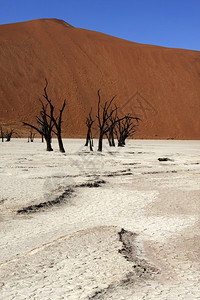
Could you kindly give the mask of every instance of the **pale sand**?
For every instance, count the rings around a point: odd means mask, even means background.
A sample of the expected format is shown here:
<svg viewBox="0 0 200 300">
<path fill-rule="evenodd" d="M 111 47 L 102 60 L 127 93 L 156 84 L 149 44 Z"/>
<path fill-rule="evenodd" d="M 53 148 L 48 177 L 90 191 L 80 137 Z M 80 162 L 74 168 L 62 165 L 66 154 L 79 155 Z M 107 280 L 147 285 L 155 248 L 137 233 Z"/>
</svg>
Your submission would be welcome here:
<svg viewBox="0 0 200 300">
<path fill-rule="evenodd" d="M 1 187 L 0 212 L 0 300 L 45 299 L 103 299 L 107 300 L 156 299 L 200 299 L 200 217 L 200 141 L 168 141 L 136 140 L 128 141 L 125 148 L 109 148 L 106 142 L 102 153 L 89 153 L 87 148 L 83 147 L 84 140 L 65 140 L 66 155 L 60 154 L 57 149 L 57 142 L 53 142 L 55 151 L 51 153 L 45 152 L 45 144 L 41 144 L 40 139 L 31 144 L 21 138 L 7 143 L 0 143 L 0 183 Z M 18 209 L 56 199 L 70 186 L 75 190 L 65 203 L 52 206 L 31 214 L 17 214 Z M 80 184 L 97 180 L 106 180 L 100 187 L 74 187 Z M 158 158 L 169 157 L 169 161 L 159 163 Z M 121 236 L 119 233 L 123 227 L 125 230 Z"/>
</svg>

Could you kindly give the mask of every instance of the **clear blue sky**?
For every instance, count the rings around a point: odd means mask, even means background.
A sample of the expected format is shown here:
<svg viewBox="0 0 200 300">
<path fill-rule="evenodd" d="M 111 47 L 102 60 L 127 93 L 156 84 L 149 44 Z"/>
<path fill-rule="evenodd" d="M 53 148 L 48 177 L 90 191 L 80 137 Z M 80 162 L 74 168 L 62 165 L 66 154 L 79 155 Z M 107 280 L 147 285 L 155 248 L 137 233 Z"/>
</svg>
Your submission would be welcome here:
<svg viewBox="0 0 200 300">
<path fill-rule="evenodd" d="M 55 18 L 62 19 L 73 26 L 98 31 L 139 43 L 159 45 L 169 47 L 183 48 L 187 49 L 200 50 L 200 0 L 107 0 L 16 0 L 0 0 L 0 24 L 12 23 L 42 18 Z"/>
</svg>

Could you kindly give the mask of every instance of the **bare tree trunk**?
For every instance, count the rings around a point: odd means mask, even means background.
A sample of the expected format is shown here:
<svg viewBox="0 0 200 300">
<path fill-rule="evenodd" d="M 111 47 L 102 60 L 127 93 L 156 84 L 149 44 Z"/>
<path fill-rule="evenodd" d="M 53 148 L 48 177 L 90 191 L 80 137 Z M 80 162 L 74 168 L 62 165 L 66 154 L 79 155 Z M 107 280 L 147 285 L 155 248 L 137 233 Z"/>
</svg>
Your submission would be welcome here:
<svg viewBox="0 0 200 300">
<path fill-rule="evenodd" d="M 90 151 L 93 151 L 93 140 L 90 139 L 89 144 L 90 142 Z"/>
<path fill-rule="evenodd" d="M 85 146 L 88 146 L 90 139 L 90 128 L 88 128 L 86 140 Z"/>
<path fill-rule="evenodd" d="M 118 140 L 118 147 L 124 147 L 125 146 L 125 142 L 122 140 Z"/>
<path fill-rule="evenodd" d="M 110 134 L 106 133 L 104 134 L 106 135 L 110 148 L 112 145 L 112 143 L 110 138 Z"/>
<path fill-rule="evenodd" d="M 6 136 L 6 140 L 8 143 L 11 139 L 13 132 L 14 132 L 12 128 L 9 133 L 7 130 Z"/>
<path fill-rule="evenodd" d="M 93 145 L 92 130 L 92 126 L 94 122 L 94 120 L 92 118 L 91 112 L 92 114 L 92 110 L 91 108 L 89 115 L 86 119 L 86 122 L 85 122 L 88 128 L 87 133 L 85 146 L 88 146 L 89 143 L 90 147 L 90 151 L 93 151 Z"/>
<path fill-rule="evenodd" d="M 47 149 L 45 150 L 49 151 L 53 151 L 51 144 L 51 137 L 47 136 L 49 137 L 45 137 L 46 142 L 47 146 Z"/>
<path fill-rule="evenodd" d="M 48 96 L 47 91 L 48 82 L 46 78 L 46 85 L 44 89 L 44 94 L 43 96 L 46 100 L 50 107 L 50 116 L 49 116 L 55 127 L 55 131 L 53 130 L 52 130 L 57 136 L 58 143 L 59 145 L 59 149 L 61 153 L 65 153 L 65 151 L 62 140 L 61 133 L 62 116 L 66 103 L 65 99 L 62 106 L 62 107 L 59 111 L 59 117 L 55 117 L 54 112 L 54 107 L 51 101 Z"/>
<path fill-rule="evenodd" d="M 110 145 L 111 147 L 115 147 L 114 134 L 114 125 L 112 125 L 109 132 L 109 137 Z"/>
<path fill-rule="evenodd" d="M 57 135 L 57 136 L 59 147 L 59 149 L 61 153 L 65 153 L 65 149 L 64 148 L 62 139 L 60 134 Z"/>
<path fill-rule="evenodd" d="M 1 128 L 1 137 L 3 143 L 4 141 L 4 133 L 2 127 Z"/>
<path fill-rule="evenodd" d="M 110 124 L 109 120 L 112 118 L 113 112 L 114 114 L 117 110 L 117 109 L 116 105 L 113 109 L 112 104 L 115 97 L 115 96 L 109 101 L 105 101 L 103 105 L 101 105 L 101 99 L 100 95 L 99 90 L 97 91 L 98 97 L 98 105 L 97 116 L 99 131 L 99 138 L 98 151 L 102 152 L 103 135 L 104 136 L 105 134 L 108 138 L 108 135 L 107 135 L 110 129 Z M 108 139 L 108 140 L 110 144 L 110 139 Z"/>
<path fill-rule="evenodd" d="M 29 134 L 28 143 L 30 139 L 31 143 L 32 142 L 34 141 L 35 133 L 34 134 L 31 130 L 30 132 L 30 136 Z"/>
<path fill-rule="evenodd" d="M 103 135 L 100 133 L 98 147 L 98 151 L 102 152 L 103 139 Z"/>
<path fill-rule="evenodd" d="M 112 140 L 111 138 L 112 144 L 112 146 L 115 147 L 115 144 L 114 135 L 112 135 Z"/>
<path fill-rule="evenodd" d="M 108 142 L 110 147 L 112 147 L 112 142 L 110 138 L 108 136 Z"/>
</svg>

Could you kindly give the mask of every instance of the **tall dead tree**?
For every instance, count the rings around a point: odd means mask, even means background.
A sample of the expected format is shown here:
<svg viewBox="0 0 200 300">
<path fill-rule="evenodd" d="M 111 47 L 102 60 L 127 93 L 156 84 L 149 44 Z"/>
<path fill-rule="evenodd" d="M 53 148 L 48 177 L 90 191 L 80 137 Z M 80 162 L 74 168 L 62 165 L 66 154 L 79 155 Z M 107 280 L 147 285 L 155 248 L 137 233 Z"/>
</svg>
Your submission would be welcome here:
<svg viewBox="0 0 200 300">
<path fill-rule="evenodd" d="M 115 110 L 113 114 L 112 114 L 107 122 L 109 127 L 108 133 L 106 134 L 108 141 L 110 147 L 115 147 L 114 131 L 116 124 L 116 123 L 118 120 L 117 109 L 118 109 L 116 105 L 115 106 Z"/>
<path fill-rule="evenodd" d="M 53 151 L 53 149 L 51 145 L 52 139 L 52 132 L 54 125 L 54 124 L 51 118 L 49 118 L 48 106 L 48 102 L 47 104 L 44 104 L 42 100 L 40 98 L 39 100 L 42 106 L 42 110 L 40 112 L 40 116 L 36 116 L 38 127 L 26 122 L 24 122 L 22 123 L 26 126 L 32 127 L 31 128 L 36 130 L 38 132 L 43 136 L 44 136 L 47 146 L 46 150 L 49 151 Z"/>
<path fill-rule="evenodd" d="M 46 100 L 49 105 L 50 109 L 50 115 L 48 115 L 48 116 L 53 123 L 54 125 L 55 131 L 53 128 L 53 131 L 56 135 L 58 140 L 59 148 L 60 152 L 65 153 L 65 149 L 64 148 L 61 134 L 62 116 L 64 109 L 66 105 L 66 100 L 63 101 L 63 104 L 61 109 L 59 109 L 59 115 L 60 116 L 56 117 L 54 111 L 54 107 L 51 100 L 49 98 L 47 93 L 47 89 L 48 83 L 47 79 L 45 79 L 46 81 L 46 85 L 44 89 L 44 94 L 43 96 Z"/>
<path fill-rule="evenodd" d="M 116 129 L 115 131 L 117 136 L 118 142 L 118 146 L 122 147 L 125 146 L 125 142 L 126 140 L 129 136 L 133 136 L 136 131 L 136 128 L 140 119 L 136 117 L 133 117 L 128 115 L 120 119 L 118 117 L 118 119 L 116 123 Z"/>
<path fill-rule="evenodd" d="M 43 140 L 43 136 L 47 144 L 47 151 L 53 151 L 51 144 L 52 138 L 52 133 L 55 133 L 57 137 L 58 141 L 59 147 L 60 152 L 64 153 L 65 151 L 62 140 L 61 133 L 62 116 L 66 103 L 65 99 L 62 106 L 62 107 L 59 111 L 59 116 L 55 116 L 54 110 L 55 108 L 48 96 L 47 91 L 48 82 L 45 78 L 46 84 L 44 90 L 43 98 L 44 98 L 46 103 L 44 105 L 44 103 L 40 98 L 39 100 L 42 106 L 42 110 L 40 112 L 40 117 L 36 116 L 37 123 L 37 127 L 33 125 L 26 122 L 23 122 L 23 124 L 30 127 L 34 129 L 40 133 L 42 137 L 42 142 Z"/>
<path fill-rule="evenodd" d="M 110 126 L 109 121 L 112 116 L 116 110 L 118 108 L 114 107 L 113 109 L 112 104 L 113 102 L 116 96 L 115 96 L 109 101 L 105 101 L 105 102 L 102 106 L 101 101 L 101 99 L 99 89 L 97 93 L 98 95 L 98 107 L 97 116 L 96 116 L 98 121 L 99 133 L 98 151 L 102 152 L 103 137 L 109 132 Z"/>
<path fill-rule="evenodd" d="M 87 128 L 87 133 L 85 146 L 88 146 L 89 143 L 90 146 L 90 151 L 93 151 L 93 145 L 92 130 L 92 126 L 94 122 L 94 120 L 93 120 L 91 115 L 92 111 L 92 108 L 91 110 L 88 117 L 86 119 L 86 123 L 88 130 Z"/>
</svg>

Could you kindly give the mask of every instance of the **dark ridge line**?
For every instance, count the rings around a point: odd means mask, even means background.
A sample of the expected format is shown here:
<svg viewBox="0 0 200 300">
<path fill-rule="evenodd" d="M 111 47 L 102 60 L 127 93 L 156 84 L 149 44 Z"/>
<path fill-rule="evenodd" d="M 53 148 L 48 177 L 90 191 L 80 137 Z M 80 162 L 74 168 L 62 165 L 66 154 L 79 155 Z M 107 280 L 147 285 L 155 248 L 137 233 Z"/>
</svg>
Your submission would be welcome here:
<svg viewBox="0 0 200 300">
<path fill-rule="evenodd" d="M 76 188 L 83 187 L 90 187 L 88 188 L 97 187 L 101 187 L 101 185 L 106 183 L 106 181 L 104 180 L 96 180 L 98 181 L 84 183 L 73 186 Z"/>
<path fill-rule="evenodd" d="M 67 199 L 70 198 L 75 191 L 74 188 L 85 187 L 93 188 L 94 187 L 101 187 L 101 185 L 107 183 L 103 180 L 96 180 L 98 181 L 84 183 L 70 187 L 64 191 L 61 195 L 54 200 L 50 201 L 46 201 L 38 204 L 28 206 L 21 209 L 17 210 L 17 214 L 24 214 L 35 213 L 39 211 L 43 208 L 47 208 L 55 205 L 67 202 Z"/>
<path fill-rule="evenodd" d="M 137 257 L 136 251 L 134 245 L 134 240 L 137 234 L 134 233 L 130 231 L 127 231 L 122 228 L 120 232 L 118 232 L 119 237 L 119 241 L 123 244 L 123 248 L 118 250 L 119 253 L 128 261 L 133 263 L 133 272 L 130 272 L 130 276 L 135 277 L 133 276 L 150 278 L 155 274 L 159 274 L 160 272 L 157 268 L 149 264 L 145 259 L 141 259 Z"/>
<path fill-rule="evenodd" d="M 162 161 L 160 162 L 165 161 L 175 161 L 173 160 L 165 157 L 163 158 L 158 158 L 158 161 Z"/>
<path fill-rule="evenodd" d="M 199 165 L 200 163 L 198 162 L 194 162 L 196 163 L 184 163 L 184 165 Z"/>
<path fill-rule="evenodd" d="M 107 173 L 101 174 L 88 174 L 84 176 L 89 177 L 94 177 L 92 176 L 101 177 L 99 176 L 106 177 L 118 176 L 129 175 L 133 175 L 133 173 L 129 171 L 131 171 L 131 169 L 127 169 L 125 170 L 121 170 L 109 173 L 108 175 Z"/>
<path fill-rule="evenodd" d="M 82 175 L 62 175 L 64 176 L 60 175 L 62 176 L 57 175 L 53 176 L 54 175 L 51 176 L 47 176 L 43 177 L 39 176 L 41 177 L 31 177 L 28 179 L 42 179 L 46 178 L 44 179 L 49 178 L 72 178 L 81 177 L 84 175 L 80 174 Z"/>
<path fill-rule="evenodd" d="M 120 176 L 133 175 L 133 173 L 129 171 L 131 171 L 131 169 L 126 169 L 128 170 L 121 170 L 113 172 L 108 174 L 104 174 L 103 176 L 108 177 Z"/>
<path fill-rule="evenodd" d="M 133 175 L 133 173 L 132 172 L 129 172 L 125 173 L 119 174 L 121 173 L 117 174 L 118 173 L 113 174 L 109 174 L 103 176 L 109 177 L 122 176 L 126 176 Z"/>
<path fill-rule="evenodd" d="M 119 241 L 122 243 L 123 247 L 123 248 L 118 250 L 119 253 L 122 254 L 127 261 L 135 262 L 134 251 L 133 246 L 131 242 L 131 239 L 134 239 L 136 235 L 136 234 L 129 231 L 127 231 L 122 228 L 120 232 L 118 232 L 119 237 Z"/>
<path fill-rule="evenodd" d="M 123 163 L 123 165 L 137 165 L 142 163 Z"/>
<path fill-rule="evenodd" d="M 38 204 L 28 206 L 21 209 L 17 210 L 17 214 L 22 214 L 35 213 L 39 211 L 43 208 L 45 208 L 50 207 L 54 205 L 59 204 L 66 202 L 66 198 L 70 198 L 75 191 L 71 188 L 66 189 L 61 195 L 54 200 L 50 201 L 46 201 Z"/>
<path fill-rule="evenodd" d="M 142 175 L 153 174 L 159 174 L 172 173 L 178 173 L 178 171 L 174 170 L 170 171 L 162 171 L 148 172 L 143 172 Z"/>
<path fill-rule="evenodd" d="M 108 297 L 106 299 L 110 299 L 109 297 L 109 293 L 111 293 L 120 287 L 127 287 L 130 285 L 134 284 L 134 282 L 139 278 L 146 277 L 148 280 L 150 276 L 151 278 L 152 273 L 157 274 L 159 273 L 157 269 L 149 264 L 144 260 L 141 260 L 136 257 L 136 251 L 134 250 L 134 246 L 133 241 L 136 235 L 135 233 L 128 231 L 127 231 L 122 228 L 120 232 L 118 232 L 119 237 L 119 241 L 123 244 L 123 248 L 118 250 L 119 253 L 126 259 L 130 262 L 133 263 L 133 271 L 126 273 L 124 279 L 123 277 L 120 281 L 114 282 L 107 286 L 106 288 L 95 291 L 93 295 L 89 297 L 89 300 L 96 300 L 105 299 L 106 296 Z M 108 292 L 108 296 L 107 295 Z"/>
</svg>

